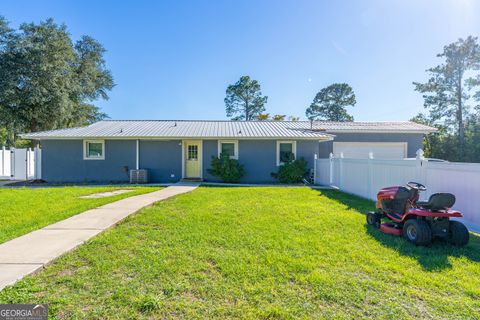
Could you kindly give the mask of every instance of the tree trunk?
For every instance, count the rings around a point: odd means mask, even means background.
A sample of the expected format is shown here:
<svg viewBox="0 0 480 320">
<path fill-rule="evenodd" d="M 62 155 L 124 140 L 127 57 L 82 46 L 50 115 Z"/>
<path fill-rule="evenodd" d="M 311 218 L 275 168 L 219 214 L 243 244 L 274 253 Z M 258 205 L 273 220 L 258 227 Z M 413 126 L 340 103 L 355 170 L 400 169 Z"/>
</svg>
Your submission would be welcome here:
<svg viewBox="0 0 480 320">
<path fill-rule="evenodd" d="M 38 130 L 38 123 L 36 119 L 34 119 L 36 118 L 32 119 L 29 127 L 31 133 L 32 132 L 37 132 Z"/>
<path fill-rule="evenodd" d="M 464 151 L 465 133 L 465 129 L 463 119 L 463 112 L 462 89 L 462 78 L 461 71 L 459 71 L 459 75 L 457 87 L 457 107 L 458 105 L 457 111 L 458 133 L 459 152 L 460 160 L 464 160 Z"/>
</svg>

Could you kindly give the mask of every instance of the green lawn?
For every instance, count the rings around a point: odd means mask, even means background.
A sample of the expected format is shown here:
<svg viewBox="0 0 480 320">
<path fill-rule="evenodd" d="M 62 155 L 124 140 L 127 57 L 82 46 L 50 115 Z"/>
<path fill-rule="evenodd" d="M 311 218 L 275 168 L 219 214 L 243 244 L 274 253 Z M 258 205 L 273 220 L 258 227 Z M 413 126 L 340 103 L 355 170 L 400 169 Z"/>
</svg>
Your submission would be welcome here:
<svg viewBox="0 0 480 320">
<path fill-rule="evenodd" d="M 363 213 L 372 208 L 373 203 L 335 191 L 319 191 L 303 188 L 226 188 L 202 187 L 189 194 L 180 195 L 143 210 L 122 223 L 61 258 L 36 275 L 27 278 L 0 293 L 0 303 L 47 303 L 54 318 L 124 319 L 195 318 L 319 318 L 324 317 L 347 318 L 478 318 L 480 313 L 480 239 L 473 235 L 468 247 L 458 248 L 439 242 L 428 248 L 416 247 L 396 237 L 382 234 L 366 225 Z"/>
<path fill-rule="evenodd" d="M 150 187 L 137 187 L 133 188 L 135 191 L 119 195 L 98 199 L 84 199 L 78 198 L 79 196 L 119 189 L 131 189 L 124 187 L 56 187 L 54 188 L 4 188 L 0 189 L 0 243 L 1 243 L 67 218 L 83 211 L 111 202 L 134 195 L 150 192 L 159 189 Z"/>
</svg>

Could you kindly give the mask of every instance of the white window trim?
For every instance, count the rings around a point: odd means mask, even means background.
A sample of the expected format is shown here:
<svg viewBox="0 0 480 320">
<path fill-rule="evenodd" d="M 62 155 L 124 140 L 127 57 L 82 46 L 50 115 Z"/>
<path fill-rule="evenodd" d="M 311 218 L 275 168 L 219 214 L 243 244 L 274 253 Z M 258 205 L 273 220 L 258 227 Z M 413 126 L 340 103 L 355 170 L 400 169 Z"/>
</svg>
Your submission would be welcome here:
<svg viewBox="0 0 480 320">
<path fill-rule="evenodd" d="M 103 140 L 84 140 L 83 143 L 83 159 L 86 160 L 105 160 L 105 141 Z M 87 145 L 90 143 L 101 143 L 102 145 L 102 157 L 88 157 L 88 149 Z"/>
<path fill-rule="evenodd" d="M 280 144 L 283 143 L 291 143 L 292 145 L 292 151 L 294 155 L 294 158 L 297 159 L 297 154 L 296 141 L 288 140 L 286 141 L 277 141 L 276 150 L 276 162 L 277 166 L 283 165 L 284 163 L 280 161 Z"/>
<path fill-rule="evenodd" d="M 239 156 L 239 147 L 238 140 L 218 140 L 217 150 L 218 152 L 218 157 L 220 157 L 221 151 L 221 147 L 222 143 L 233 143 L 234 145 L 234 156 L 230 156 L 231 160 L 232 159 L 238 160 Z"/>
</svg>

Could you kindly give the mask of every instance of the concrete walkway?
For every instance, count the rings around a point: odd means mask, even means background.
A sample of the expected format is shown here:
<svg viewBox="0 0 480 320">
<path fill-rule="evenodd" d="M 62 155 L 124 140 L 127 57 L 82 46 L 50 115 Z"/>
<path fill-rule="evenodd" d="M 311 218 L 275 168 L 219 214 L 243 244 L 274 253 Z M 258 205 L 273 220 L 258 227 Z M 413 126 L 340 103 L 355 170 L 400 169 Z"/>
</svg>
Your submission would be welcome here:
<svg viewBox="0 0 480 320">
<path fill-rule="evenodd" d="M 164 189 L 146 194 L 134 196 L 101 206 L 95 209 L 89 210 L 38 230 L 14 239 L 0 245 L 0 290 L 26 276 L 37 271 L 60 256 L 70 251 L 96 235 L 113 226 L 130 215 L 154 203 L 182 193 L 190 192 L 198 187 L 199 183 L 178 183 Z"/>
</svg>

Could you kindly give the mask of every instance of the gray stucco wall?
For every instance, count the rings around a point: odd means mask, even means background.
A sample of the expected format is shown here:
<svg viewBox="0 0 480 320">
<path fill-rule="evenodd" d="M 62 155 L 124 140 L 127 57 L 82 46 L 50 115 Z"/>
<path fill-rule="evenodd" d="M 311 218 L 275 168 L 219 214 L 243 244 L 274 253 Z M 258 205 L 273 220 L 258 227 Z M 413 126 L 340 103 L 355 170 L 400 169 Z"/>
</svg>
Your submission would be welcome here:
<svg viewBox="0 0 480 320">
<path fill-rule="evenodd" d="M 152 182 L 174 182 L 179 181 L 182 177 L 182 140 L 156 141 L 141 140 L 140 143 L 140 169 L 147 169 L 149 173 L 149 180 Z"/>
<path fill-rule="evenodd" d="M 276 141 L 272 140 L 239 140 L 239 162 L 244 165 L 245 170 L 245 174 L 241 181 L 246 182 L 269 182 L 275 180 L 271 177 L 271 173 L 277 171 L 276 160 Z"/>
<path fill-rule="evenodd" d="M 129 180 L 128 174 L 123 169 L 124 165 L 130 168 L 135 168 L 136 156 L 136 150 L 135 141 L 131 140 L 105 140 L 105 160 L 83 160 L 83 140 L 46 140 L 42 142 L 42 178 L 49 182 L 120 182 Z"/>
<path fill-rule="evenodd" d="M 328 158 L 330 153 L 333 152 L 333 142 L 407 142 L 407 151 L 408 157 L 415 157 L 417 150 L 422 148 L 423 134 L 392 133 L 387 134 L 381 133 L 334 133 L 335 136 L 334 141 L 322 142 L 319 145 L 319 158 Z"/>
<path fill-rule="evenodd" d="M 136 163 L 136 140 L 105 140 L 105 160 L 83 160 L 83 140 L 44 140 L 42 144 L 42 178 L 49 182 L 127 182 L 129 178 L 128 174 L 122 168 L 127 165 L 129 169 L 135 169 Z M 150 182 L 174 182 L 181 179 L 182 169 L 182 153 L 181 140 L 161 141 L 140 141 L 140 168 L 149 170 Z"/>
<path fill-rule="evenodd" d="M 215 177 L 211 175 L 207 172 L 207 169 L 211 167 L 210 166 L 212 156 L 218 157 L 218 140 L 204 140 L 203 143 L 203 153 L 202 151 L 203 160 L 202 158 L 203 164 L 203 179 L 207 181 L 218 181 L 218 178 Z"/>
<path fill-rule="evenodd" d="M 134 170 L 136 162 L 136 140 L 105 140 L 105 160 L 83 160 L 83 140 L 43 140 L 42 145 L 42 175 L 44 180 L 51 182 L 128 182 L 128 175 L 123 169 L 124 165 Z M 174 182 L 182 179 L 182 151 L 181 140 L 157 141 L 141 140 L 140 145 L 140 168 L 149 170 L 151 182 Z M 276 140 L 239 140 L 239 162 L 244 165 L 246 173 L 242 181 L 257 183 L 275 181 L 270 174 L 277 171 L 276 160 Z M 335 141 L 346 142 L 408 142 L 408 157 L 415 157 L 415 151 L 422 147 L 423 134 L 336 134 Z M 308 163 L 309 168 L 313 168 L 313 157 L 316 152 L 320 158 L 326 158 L 333 150 L 333 142 L 304 141 L 300 139 L 297 143 L 297 158 L 304 157 Z M 207 170 L 210 166 L 212 156 L 217 156 L 218 140 L 203 140 L 203 178 L 207 181 L 218 181 L 218 179 L 208 174 Z"/>
<path fill-rule="evenodd" d="M 239 140 L 239 156 L 238 161 L 244 166 L 245 174 L 241 182 L 250 182 L 254 183 L 269 182 L 277 181 L 271 177 L 271 173 L 278 170 L 276 163 L 276 140 Z M 203 144 L 203 178 L 207 181 L 218 181 L 218 178 L 208 174 L 207 170 L 210 166 L 212 156 L 218 156 L 218 140 L 206 140 Z M 318 141 L 297 141 L 297 157 L 304 157 L 307 161 L 309 167 L 313 167 L 313 158 L 315 153 L 318 152 Z"/>
</svg>

